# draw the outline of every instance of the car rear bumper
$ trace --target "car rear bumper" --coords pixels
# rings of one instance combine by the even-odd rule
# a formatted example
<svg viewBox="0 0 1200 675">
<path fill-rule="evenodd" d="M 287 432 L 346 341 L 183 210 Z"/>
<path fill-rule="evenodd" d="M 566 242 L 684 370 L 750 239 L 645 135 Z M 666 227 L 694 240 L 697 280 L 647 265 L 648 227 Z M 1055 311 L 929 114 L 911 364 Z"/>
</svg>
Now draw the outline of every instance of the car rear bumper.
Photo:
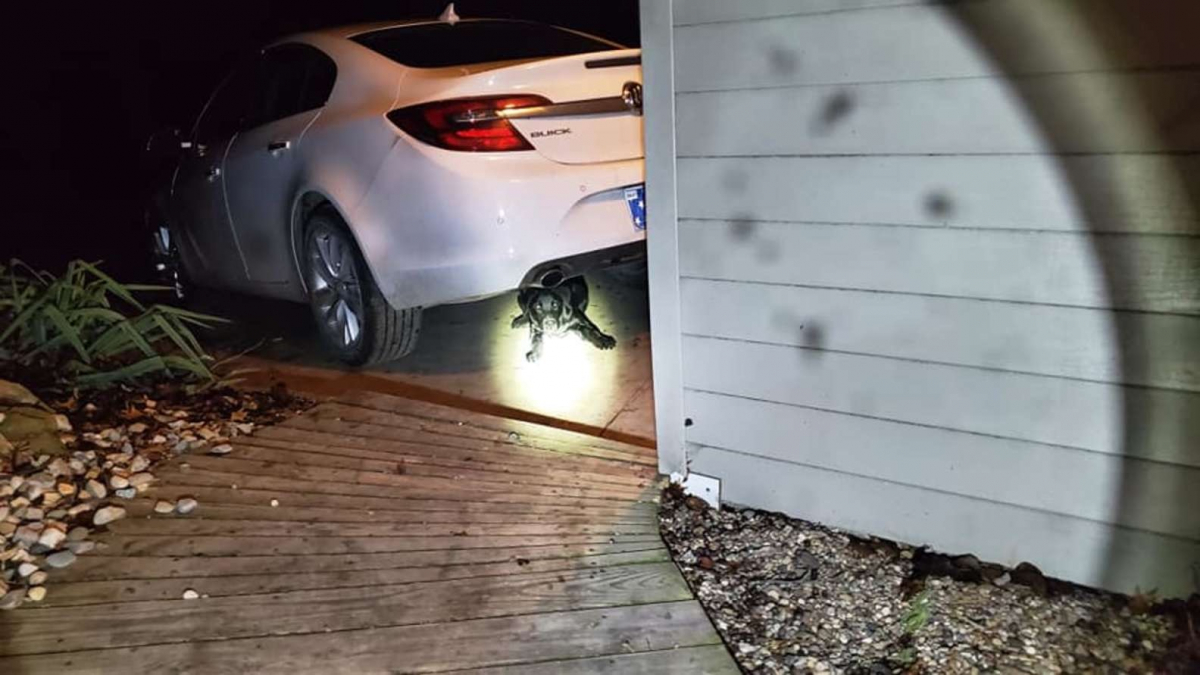
<svg viewBox="0 0 1200 675">
<path fill-rule="evenodd" d="M 566 279 L 645 258 L 646 248 L 644 240 L 574 255 L 540 264 L 529 270 L 521 282 L 520 287 L 536 285 L 547 286 L 554 286 Z"/>
<path fill-rule="evenodd" d="M 534 153 L 458 153 L 433 149 L 400 140 L 362 201 L 347 219 L 383 295 L 396 308 L 445 304 L 496 295 L 536 280 L 556 264 L 569 276 L 589 271 L 644 244 L 645 232 L 634 227 L 624 196 L 624 188 L 644 182 L 643 162 L 639 159 L 588 165 L 562 165 Z"/>
</svg>

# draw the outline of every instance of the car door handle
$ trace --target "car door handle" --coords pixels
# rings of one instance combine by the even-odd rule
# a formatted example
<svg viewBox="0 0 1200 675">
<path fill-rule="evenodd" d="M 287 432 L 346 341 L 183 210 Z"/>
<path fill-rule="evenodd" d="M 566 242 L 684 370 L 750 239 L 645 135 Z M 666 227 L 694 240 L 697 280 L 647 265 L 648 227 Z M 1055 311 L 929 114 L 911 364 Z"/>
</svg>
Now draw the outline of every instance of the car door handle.
<svg viewBox="0 0 1200 675">
<path fill-rule="evenodd" d="M 209 182 L 213 182 L 220 177 L 221 173 L 220 167 L 214 166 L 208 169 L 205 174 L 206 178 Z"/>
<path fill-rule="evenodd" d="M 275 141 L 268 144 L 267 147 L 268 153 L 277 154 L 283 151 L 290 149 L 291 145 L 290 141 Z"/>
</svg>

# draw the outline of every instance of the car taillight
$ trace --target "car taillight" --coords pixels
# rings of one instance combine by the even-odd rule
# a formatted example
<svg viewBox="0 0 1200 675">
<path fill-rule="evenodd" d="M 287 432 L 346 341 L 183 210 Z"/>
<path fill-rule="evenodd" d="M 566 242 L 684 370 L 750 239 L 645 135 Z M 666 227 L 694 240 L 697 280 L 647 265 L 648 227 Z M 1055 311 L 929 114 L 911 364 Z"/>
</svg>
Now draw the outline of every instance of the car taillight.
<svg viewBox="0 0 1200 675">
<path fill-rule="evenodd" d="M 502 110 L 550 105 L 550 100 L 540 96 L 523 95 L 451 100 L 423 104 L 394 110 L 387 115 L 388 119 L 406 132 L 419 140 L 441 148 L 460 151 L 506 151 L 529 150 L 534 148 L 501 113 Z"/>
</svg>

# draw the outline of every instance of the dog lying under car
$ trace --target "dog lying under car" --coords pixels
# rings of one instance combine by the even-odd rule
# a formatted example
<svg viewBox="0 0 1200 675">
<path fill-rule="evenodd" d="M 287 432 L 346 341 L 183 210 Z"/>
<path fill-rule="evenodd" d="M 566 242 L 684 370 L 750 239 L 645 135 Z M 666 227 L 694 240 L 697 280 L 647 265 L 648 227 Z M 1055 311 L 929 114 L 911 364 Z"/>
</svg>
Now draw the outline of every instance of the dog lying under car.
<svg viewBox="0 0 1200 675">
<path fill-rule="evenodd" d="M 573 277 L 553 287 L 529 287 L 521 289 L 518 294 L 518 304 L 522 313 L 514 318 L 511 325 L 515 329 L 528 325 L 530 330 L 531 348 L 526 357 L 529 362 L 536 362 L 542 355 L 544 335 L 564 335 L 573 332 L 597 348 L 604 350 L 614 349 L 617 339 L 602 332 L 586 315 L 588 303 L 588 287 L 583 277 Z"/>
</svg>

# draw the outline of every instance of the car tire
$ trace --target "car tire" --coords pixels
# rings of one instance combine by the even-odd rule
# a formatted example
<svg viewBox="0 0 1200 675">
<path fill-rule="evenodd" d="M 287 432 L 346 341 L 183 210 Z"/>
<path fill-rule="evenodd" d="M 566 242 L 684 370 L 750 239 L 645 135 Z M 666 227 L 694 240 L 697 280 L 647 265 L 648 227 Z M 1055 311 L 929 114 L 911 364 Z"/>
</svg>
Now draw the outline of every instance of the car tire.
<svg viewBox="0 0 1200 675">
<path fill-rule="evenodd" d="M 323 344 L 339 361 L 354 366 L 366 366 L 386 363 L 406 356 L 416 348 L 421 326 L 422 308 L 394 309 L 382 295 L 352 235 L 339 215 L 332 208 L 321 208 L 311 216 L 305 228 L 301 269 L 309 294 L 310 305 Z"/>
</svg>

